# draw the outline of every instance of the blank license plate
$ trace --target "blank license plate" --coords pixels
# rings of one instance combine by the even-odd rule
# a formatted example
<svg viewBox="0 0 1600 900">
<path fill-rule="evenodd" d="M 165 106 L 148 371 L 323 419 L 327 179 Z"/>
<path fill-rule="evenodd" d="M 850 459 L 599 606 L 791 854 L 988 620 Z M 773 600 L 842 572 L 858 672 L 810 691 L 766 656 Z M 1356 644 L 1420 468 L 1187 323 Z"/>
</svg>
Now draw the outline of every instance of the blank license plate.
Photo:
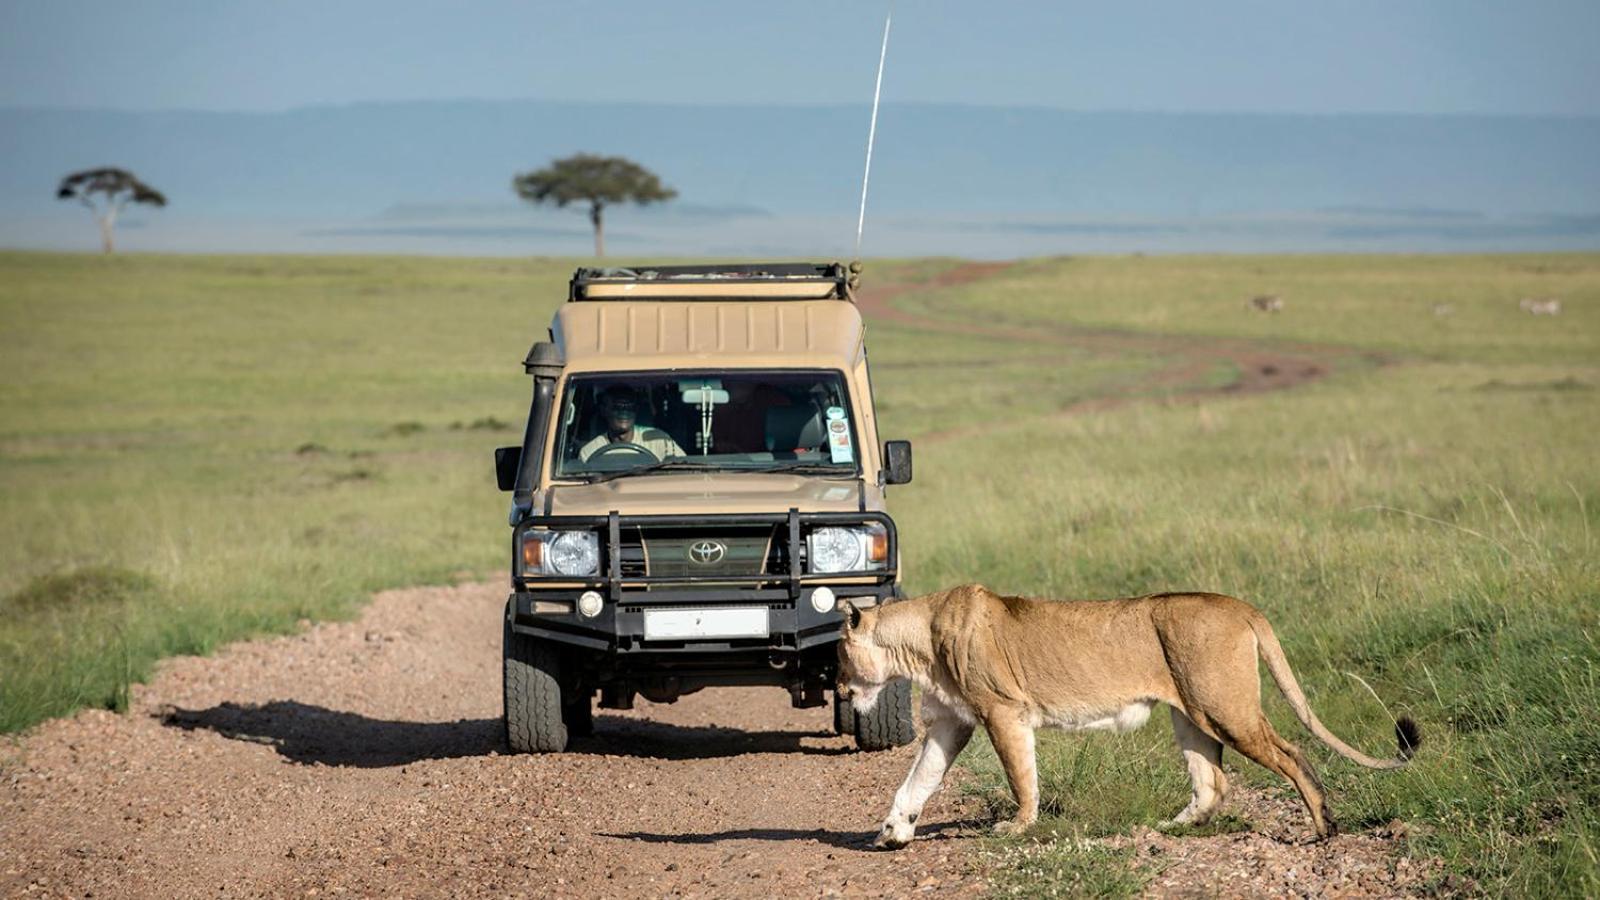
<svg viewBox="0 0 1600 900">
<path fill-rule="evenodd" d="M 765 637 L 769 634 L 768 611 L 765 607 L 751 608 L 645 610 L 644 615 L 645 638 L 650 640 L 663 639 L 749 637 Z"/>
</svg>

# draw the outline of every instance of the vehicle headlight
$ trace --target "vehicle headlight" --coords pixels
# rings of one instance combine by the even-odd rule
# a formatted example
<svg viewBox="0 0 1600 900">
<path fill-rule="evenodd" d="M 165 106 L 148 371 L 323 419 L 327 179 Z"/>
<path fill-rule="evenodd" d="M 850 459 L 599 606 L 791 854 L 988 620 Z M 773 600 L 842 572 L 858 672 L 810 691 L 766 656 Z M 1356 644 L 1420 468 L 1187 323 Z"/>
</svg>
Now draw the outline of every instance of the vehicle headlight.
<svg viewBox="0 0 1600 900">
<path fill-rule="evenodd" d="M 568 576 L 587 576 L 597 574 L 599 567 L 599 548 L 598 535 L 590 531 L 526 531 L 523 536 L 522 556 L 525 571 L 530 574 L 550 574 Z"/>
<path fill-rule="evenodd" d="M 822 527 L 811 531 L 807 537 L 808 568 L 811 573 L 830 573 L 867 570 L 884 568 L 887 562 L 887 529 L 876 522 L 857 527 Z"/>
</svg>

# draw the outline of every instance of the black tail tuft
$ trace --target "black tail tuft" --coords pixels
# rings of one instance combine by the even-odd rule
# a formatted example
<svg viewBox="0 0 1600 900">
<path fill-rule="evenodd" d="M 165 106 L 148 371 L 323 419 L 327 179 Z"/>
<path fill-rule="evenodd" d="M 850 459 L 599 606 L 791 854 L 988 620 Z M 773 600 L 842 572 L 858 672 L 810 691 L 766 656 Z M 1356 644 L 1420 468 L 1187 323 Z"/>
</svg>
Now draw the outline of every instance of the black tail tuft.
<svg viewBox="0 0 1600 900">
<path fill-rule="evenodd" d="M 1395 729 L 1399 750 L 1400 760 L 1410 760 L 1422 743 L 1422 738 L 1419 727 L 1413 719 L 1403 716 L 1397 720 Z"/>
</svg>

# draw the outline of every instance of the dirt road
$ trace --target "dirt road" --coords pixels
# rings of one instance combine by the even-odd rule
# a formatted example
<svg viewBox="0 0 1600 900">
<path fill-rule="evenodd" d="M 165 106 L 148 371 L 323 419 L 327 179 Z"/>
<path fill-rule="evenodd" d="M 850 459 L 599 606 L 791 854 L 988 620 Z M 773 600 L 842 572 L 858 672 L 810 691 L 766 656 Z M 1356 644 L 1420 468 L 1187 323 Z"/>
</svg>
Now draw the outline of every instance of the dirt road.
<svg viewBox="0 0 1600 900">
<path fill-rule="evenodd" d="M 781 689 L 705 690 L 671 705 L 596 715 L 596 733 L 560 756 L 505 756 L 499 717 L 501 587 L 479 585 L 389 592 L 378 596 L 356 623 L 318 625 L 297 636 L 236 644 L 214 657 L 170 659 L 137 695 L 130 715 L 92 712 L 46 724 L 9 749 L 0 787 L 0 895 L 105 896 L 296 895 L 787 896 L 975 893 L 977 883 L 959 846 L 967 811 L 952 793 L 929 804 L 927 839 L 896 855 L 866 848 L 915 749 L 856 754 L 848 740 L 831 736 L 828 709 L 793 710 Z"/>
</svg>

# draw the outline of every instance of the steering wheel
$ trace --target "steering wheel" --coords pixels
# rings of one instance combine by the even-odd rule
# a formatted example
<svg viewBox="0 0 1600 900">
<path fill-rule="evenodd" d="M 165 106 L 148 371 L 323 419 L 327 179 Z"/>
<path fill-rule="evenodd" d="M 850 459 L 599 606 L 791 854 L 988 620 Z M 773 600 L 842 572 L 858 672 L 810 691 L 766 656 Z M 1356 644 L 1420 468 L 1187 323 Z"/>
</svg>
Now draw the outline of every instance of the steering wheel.
<svg viewBox="0 0 1600 900">
<path fill-rule="evenodd" d="M 607 455 L 616 455 L 627 453 L 644 457 L 644 462 L 649 463 L 658 462 L 659 458 L 653 451 L 642 445 L 630 442 L 616 442 L 603 445 L 594 451 L 590 456 L 587 462 L 592 464 Z"/>
</svg>

